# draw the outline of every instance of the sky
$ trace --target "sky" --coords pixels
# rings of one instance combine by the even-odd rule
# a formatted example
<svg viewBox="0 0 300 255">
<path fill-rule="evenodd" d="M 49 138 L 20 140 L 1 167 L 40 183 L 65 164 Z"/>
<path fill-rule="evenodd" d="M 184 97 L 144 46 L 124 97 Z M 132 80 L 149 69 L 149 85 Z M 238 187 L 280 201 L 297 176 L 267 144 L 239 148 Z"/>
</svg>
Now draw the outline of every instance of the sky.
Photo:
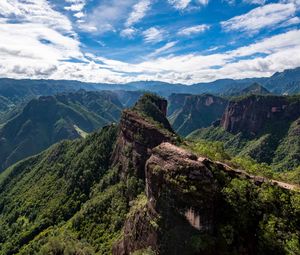
<svg viewBox="0 0 300 255">
<path fill-rule="evenodd" d="M 124 83 L 134 81 L 156 80 L 173 83 L 192 84 L 226 78 L 238 79 L 252 77 L 267 77 L 276 72 L 300 66 L 300 0 L 281 0 L 277 1 L 263 0 L 0 0 L 0 77 L 40 79 L 62 79 L 104 83 Z"/>
</svg>

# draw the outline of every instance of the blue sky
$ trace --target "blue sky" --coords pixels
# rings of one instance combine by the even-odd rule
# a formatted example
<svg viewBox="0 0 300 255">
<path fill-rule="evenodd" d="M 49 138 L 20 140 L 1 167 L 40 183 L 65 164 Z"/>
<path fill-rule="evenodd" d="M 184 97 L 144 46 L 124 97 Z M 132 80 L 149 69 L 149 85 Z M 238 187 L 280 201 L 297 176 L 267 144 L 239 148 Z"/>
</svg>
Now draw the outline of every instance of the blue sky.
<svg viewBox="0 0 300 255">
<path fill-rule="evenodd" d="M 269 76 L 277 71 L 300 66 L 300 0 L 282 0 L 276 1 L 258 0 L 59 0 L 0 0 L 0 76 L 18 78 L 70 79 L 93 82 L 121 83 L 139 80 L 157 80 L 175 83 L 191 84 L 225 78 L 239 78 Z"/>
</svg>

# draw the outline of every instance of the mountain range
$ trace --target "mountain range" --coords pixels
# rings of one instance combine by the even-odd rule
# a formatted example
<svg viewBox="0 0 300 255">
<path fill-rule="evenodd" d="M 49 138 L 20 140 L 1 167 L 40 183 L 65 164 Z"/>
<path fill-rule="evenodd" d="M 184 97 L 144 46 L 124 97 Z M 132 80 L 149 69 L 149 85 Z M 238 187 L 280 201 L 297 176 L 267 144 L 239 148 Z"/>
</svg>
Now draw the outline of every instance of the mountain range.
<svg viewBox="0 0 300 255">
<path fill-rule="evenodd" d="M 299 193 L 296 186 L 249 174 L 219 161 L 212 160 L 196 152 L 198 148 L 195 144 L 181 138 L 174 132 L 166 117 L 167 109 L 167 101 L 152 94 L 146 94 L 131 108 L 123 111 L 118 125 L 114 124 L 106 126 L 93 134 L 71 141 L 62 141 L 39 154 L 22 161 L 7 169 L 0 176 L 0 254 L 111 254 L 115 255 L 146 254 L 295 254 L 299 251 L 300 224 Z M 230 109 L 235 106 L 231 103 Z M 292 110 L 293 106 L 286 107 Z M 227 123 L 225 119 L 221 123 Z"/>
<path fill-rule="evenodd" d="M 23 100 L 24 97 L 30 97 L 40 95 L 49 95 L 64 92 L 77 91 L 75 90 L 83 89 L 91 91 L 96 90 L 116 90 L 135 91 L 139 90 L 144 91 L 154 92 L 166 97 L 174 93 L 179 93 L 200 94 L 207 93 L 219 95 L 228 95 L 233 90 L 241 90 L 249 86 L 254 83 L 257 83 L 261 85 L 270 92 L 276 94 L 295 94 L 300 92 L 300 67 L 286 70 L 285 71 L 276 73 L 270 77 L 266 78 L 249 78 L 237 80 L 229 79 L 223 79 L 210 82 L 193 84 L 188 86 L 183 84 L 172 84 L 164 82 L 154 81 L 146 81 L 132 82 L 124 84 L 87 83 L 76 81 L 52 80 L 28 80 L 0 79 L 0 95 L 4 98 L 13 102 Z"/>
</svg>

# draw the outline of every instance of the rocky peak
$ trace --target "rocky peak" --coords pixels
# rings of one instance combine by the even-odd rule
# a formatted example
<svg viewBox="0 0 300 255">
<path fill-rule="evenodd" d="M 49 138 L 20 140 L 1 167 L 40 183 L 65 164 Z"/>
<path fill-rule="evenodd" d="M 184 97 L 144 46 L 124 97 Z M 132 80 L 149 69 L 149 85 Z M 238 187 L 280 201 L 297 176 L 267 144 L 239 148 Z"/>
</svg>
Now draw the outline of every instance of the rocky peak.
<svg viewBox="0 0 300 255">
<path fill-rule="evenodd" d="M 119 131 L 115 149 L 112 158 L 113 166 L 118 166 L 121 176 L 124 177 L 130 174 L 134 174 L 143 180 L 145 177 L 144 168 L 145 164 L 151 153 L 151 149 L 159 145 L 160 143 L 168 141 L 174 141 L 176 137 L 166 117 L 167 101 L 151 94 L 147 94 L 141 98 L 132 109 L 123 111 L 119 126 Z"/>
</svg>

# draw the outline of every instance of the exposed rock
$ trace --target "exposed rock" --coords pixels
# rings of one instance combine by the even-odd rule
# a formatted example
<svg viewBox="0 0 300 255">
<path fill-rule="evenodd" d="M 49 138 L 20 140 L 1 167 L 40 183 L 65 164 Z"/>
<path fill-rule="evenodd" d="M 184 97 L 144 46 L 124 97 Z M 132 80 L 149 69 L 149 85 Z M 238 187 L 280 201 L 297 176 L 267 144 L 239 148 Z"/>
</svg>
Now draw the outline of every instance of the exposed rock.
<svg viewBox="0 0 300 255">
<path fill-rule="evenodd" d="M 154 251 L 158 252 L 175 249 L 173 247 L 162 247 L 162 242 L 166 243 L 167 232 L 172 231 L 177 228 L 181 228 L 188 233 L 195 231 L 199 231 L 212 232 L 214 219 L 214 203 L 217 186 L 212 173 L 210 169 L 204 164 L 205 160 L 201 161 L 194 155 L 178 147 L 169 143 L 163 143 L 153 149 L 153 153 L 146 163 L 146 191 L 148 202 L 146 205 L 138 210 L 127 219 L 124 230 L 124 238 L 114 246 L 113 255 L 128 255 L 137 250 L 144 249 L 151 247 Z M 184 250 L 186 245 L 183 241 L 177 248 L 179 253 L 181 248 Z"/>
<path fill-rule="evenodd" d="M 113 151 L 112 162 L 113 166 L 119 167 L 121 176 L 124 177 L 131 173 L 133 173 L 144 180 L 145 176 L 144 168 L 147 159 L 150 157 L 151 149 L 166 141 L 174 141 L 176 137 L 166 118 L 167 101 L 159 98 L 149 97 L 144 95 L 136 105 L 134 110 L 125 110 L 123 112 L 119 126 L 119 132 L 114 153 Z M 142 101 L 146 101 L 145 104 L 151 104 L 150 107 L 150 113 L 143 112 L 145 105 L 143 105 Z M 157 123 L 155 119 L 162 120 L 161 122 Z M 159 124 L 164 122 L 168 124 Z M 148 100 L 148 101 L 145 100 L 145 96 Z"/>
<path fill-rule="evenodd" d="M 268 96 L 261 96 L 254 95 L 238 100 L 231 101 L 224 114 L 222 118 L 221 125 L 226 131 L 233 133 L 237 133 L 241 132 L 250 135 L 256 135 L 264 129 L 269 122 L 274 121 L 278 122 L 281 121 L 285 121 L 289 122 L 295 120 L 300 114 L 300 100 L 290 100 L 286 97 Z"/>
<path fill-rule="evenodd" d="M 211 125 L 215 121 L 220 118 L 224 112 L 227 105 L 227 100 L 222 98 L 207 94 L 199 95 L 185 95 L 187 94 L 179 95 L 173 94 L 169 99 L 172 114 L 168 117 L 173 127 L 176 131 L 178 133 L 185 136 L 197 129 L 207 127 Z M 178 105 L 176 110 L 174 110 L 177 103 Z"/>
<path fill-rule="evenodd" d="M 152 208 L 150 203 L 146 203 L 146 204 L 136 209 L 136 211 L 131 214 L 128 219 L 125 223 L 124 228 L 124 238 L 117 243 L 113 246 L 113 255 L 128 255 L 135 251 L 147 249 L 149 247 L 157 253 L 159 249 L 158 244 L 158 231 L 157 227 L 158 215 L 156 211 Z"/>
</svg>

